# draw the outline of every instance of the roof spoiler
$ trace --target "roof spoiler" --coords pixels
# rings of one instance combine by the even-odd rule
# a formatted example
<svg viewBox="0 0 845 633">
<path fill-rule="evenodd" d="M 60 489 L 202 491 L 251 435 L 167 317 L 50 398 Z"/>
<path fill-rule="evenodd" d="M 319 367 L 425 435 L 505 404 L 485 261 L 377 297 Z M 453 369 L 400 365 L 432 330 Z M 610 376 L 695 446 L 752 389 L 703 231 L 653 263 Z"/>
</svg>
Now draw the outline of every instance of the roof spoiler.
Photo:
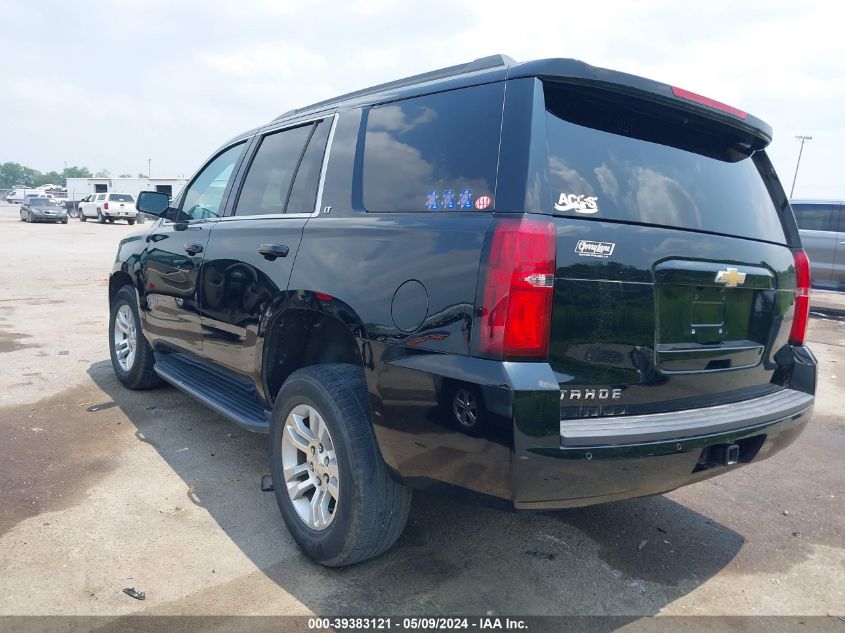
<svg viewBox="0 0 845 633">
<path fill-rule="evenodd" d="M 756 139 L 754 150 L 765 148 L 772 141 L 772 129 L 767 123 L 737 108 L 680 88 L 634 75 L 593 66 L 574 59 L 547 59 L 513 65 L 508 71 L 508 78 L 532 77 L 596 87 L 652 101 L 724 124 L 741 130 Z"/>
</svg>

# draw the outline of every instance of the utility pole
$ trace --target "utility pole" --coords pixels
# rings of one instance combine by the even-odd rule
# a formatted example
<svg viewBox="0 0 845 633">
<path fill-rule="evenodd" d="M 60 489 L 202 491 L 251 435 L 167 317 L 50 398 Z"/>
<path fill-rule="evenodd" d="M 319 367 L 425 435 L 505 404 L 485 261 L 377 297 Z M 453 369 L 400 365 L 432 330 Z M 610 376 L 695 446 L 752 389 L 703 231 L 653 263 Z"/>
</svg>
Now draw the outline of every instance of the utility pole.
<svg viewBox="0 0 845 633">
<path fill-rule="evenodd" d="M 795 138 L 796 140 L 800 140 L 800 145 L 798 158 L 794 175 L 791 189 L 789 198 L 792 199 L 797 178 L 798 171 L 803 150 L 804 144 L 807 140 L 812 140 L 813 136 L 803 135 L 796 135 Z"/>
</svg>

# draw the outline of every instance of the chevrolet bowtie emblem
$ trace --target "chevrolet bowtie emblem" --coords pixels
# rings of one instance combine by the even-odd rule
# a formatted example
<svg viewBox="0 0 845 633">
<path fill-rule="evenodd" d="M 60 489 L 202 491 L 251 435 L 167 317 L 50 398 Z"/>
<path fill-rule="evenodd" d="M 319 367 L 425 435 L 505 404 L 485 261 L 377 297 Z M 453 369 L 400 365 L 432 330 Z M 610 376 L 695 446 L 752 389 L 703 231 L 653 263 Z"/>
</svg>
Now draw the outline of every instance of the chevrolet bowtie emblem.
<svg viewBox="0 0 845 633">
<path fill-rule="evenodd" d="M 718 271 L 714 281 L 717 283 L 723 283 L 727 287 L 736 287 L 743 284 L 746 278 L 746 273 L 738 271 L 738 269 L 729 267 L 727 269 Z"/>
</svg>

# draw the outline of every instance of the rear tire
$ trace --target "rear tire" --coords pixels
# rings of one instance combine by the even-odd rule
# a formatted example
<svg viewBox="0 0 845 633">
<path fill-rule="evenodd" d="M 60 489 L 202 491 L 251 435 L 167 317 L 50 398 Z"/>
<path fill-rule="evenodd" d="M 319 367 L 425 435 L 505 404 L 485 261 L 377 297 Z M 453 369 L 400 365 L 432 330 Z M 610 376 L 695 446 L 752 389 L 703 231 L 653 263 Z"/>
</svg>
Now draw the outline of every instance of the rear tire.
<svg viewBox="0 0 845 633">
<path fill-rule="evenodd" d="M 107 221 L 105 217 L 102 213 L 98 208 L 97 213 L 97 219 L 98 223 L 103 224 Z"/>
<path fill-rule="evenodd" d="M 410 510 L 411 490 L 392 479 L 380 453 L 373 429 L 364 377 L 361 367 L 345 364 L 324 364 L 304 368 L 292 373 L 280 389 L 272 414 L 269 438 L 271 469 L 275 493 L 282 516 L 293 538 L 310 558 L 328 567 L 351 565 L 379 555 L 392 546 L 401 534 Z M 313 528 L 300 512 L 314 512 L 321 504 L 313 502 L 319 491 L 331 491 L 330 481 L 337 497 L 330 498 Z M 312 469 L 307 465 L 321 454 L 331 455 L 334 465 Z M 328 433 L 306 433 L 315 422 L 321 419 Z M 321 470 L 328 481 L 319 487 L 314 483 Z M 289 488 L 300 491 L 295 507 Z M 332 449 L 320 453 L 327 436 Z M 307 418 L 293 416 L 293 411 L 310 412 Z M 283 435 L 296 440 L 286 440 L 283 447 Z"/>
<path fill-rule="evenodd" d="M 137 390 L 149 389 L 160 385 L 164 382 L 154 371 L 154 354 L 141 329 L 135 290 L 131 285 L 124 285 L 117 292 L 111 302 L 109 329 L 109 347 L 112 365 L 115 374 L 122 384 L 130 389 Z M 133 357 L 128 364 L 125 357 L 122 358 L 118 355 L 130 345 L 122 345 L 118 343 L 119 333 L 123 333 L 123 338 L 134 340 Z"/>
<path fill-rule="evenodd" d="M 135 220 L 133 219 L 128 219 L 127 222 L 130 226 L 135 224 Z"/>
</svg>

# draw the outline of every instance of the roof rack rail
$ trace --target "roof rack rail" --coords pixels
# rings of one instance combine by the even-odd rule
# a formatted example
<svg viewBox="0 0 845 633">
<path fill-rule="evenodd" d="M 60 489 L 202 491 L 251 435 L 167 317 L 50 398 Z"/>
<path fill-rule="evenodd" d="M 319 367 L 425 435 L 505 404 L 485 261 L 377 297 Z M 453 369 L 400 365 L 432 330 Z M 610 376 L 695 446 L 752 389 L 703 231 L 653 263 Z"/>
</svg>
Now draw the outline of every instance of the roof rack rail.
<svg viewBox="0 0 845 633">
<path fill-rule="evenodd" d="M 512 65 L 517 62 L 507 55 L 497 54 L 476 59 L 470 62 L 435 70 L 355 91 L 303 107 L 290 110 L 272 120 L 278 121 L 300 112 L 311 110 L 352 99 L 382 92 L 387 90 L 409 86 L 435 80 L 448 78 L 482 70 Z"/>
</svg>

